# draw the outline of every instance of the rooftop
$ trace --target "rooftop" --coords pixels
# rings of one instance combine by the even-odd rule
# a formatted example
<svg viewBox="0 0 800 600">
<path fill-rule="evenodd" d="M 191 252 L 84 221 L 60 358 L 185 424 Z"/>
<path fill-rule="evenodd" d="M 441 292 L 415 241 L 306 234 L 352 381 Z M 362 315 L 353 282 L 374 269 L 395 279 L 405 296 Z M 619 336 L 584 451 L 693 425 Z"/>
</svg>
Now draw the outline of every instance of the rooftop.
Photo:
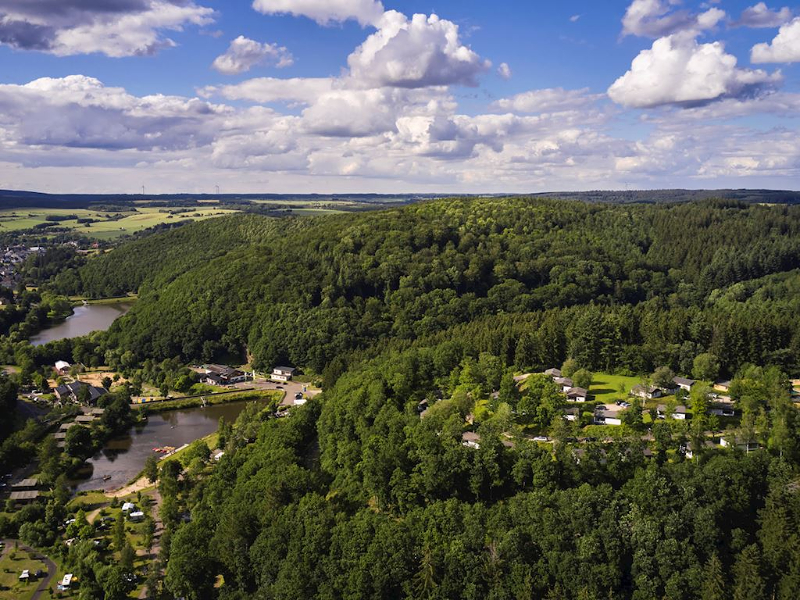
<svg viewBox="0 0 800 600">
<path fill-rule="evenodd" d="M 35 491 L 22 491 L 12 492 L 9 497 L 11 501 L 22 500 L 32 500 L 38 498 L 40 492 L 33 490 Z"/>
<path fill-rule="evenodd" d="M 12 485 L 13 489 L 14 488 L 36 487 L 39 483 L 38 479 L 34 478 L 29 478 L 21 480 L 17 483 Z"/>
</svg>

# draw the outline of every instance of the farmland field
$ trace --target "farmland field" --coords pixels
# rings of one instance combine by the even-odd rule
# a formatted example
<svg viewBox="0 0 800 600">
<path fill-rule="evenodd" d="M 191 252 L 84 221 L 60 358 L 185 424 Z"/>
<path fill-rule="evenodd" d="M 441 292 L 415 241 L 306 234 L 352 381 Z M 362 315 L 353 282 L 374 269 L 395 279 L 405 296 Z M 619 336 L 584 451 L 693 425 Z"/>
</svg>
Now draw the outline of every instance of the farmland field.
<svg viewBox="0 0 800 600">
<path fill-rule="evenodd" d="M 159 224 L 188 220 L 197 221 L 235 213 L 238 211 L 213 207 L 204 207 L 178 214 L 170 214 L 170 208 L 139 207 L 132 211 L 120 213 L 83 209 L 21 208 L 0 210 L 0 233 L 29 229 L 48 222 L 47 216 L 75 216 L 71 219 L 53 222 L 53 227 L 66 227 L 88 236 L 100 239 L 112 239 L 125 235 L 132 234 Z M 79 223 L 77 219 L 93 219 L 93 223 Z"/>
</svg>

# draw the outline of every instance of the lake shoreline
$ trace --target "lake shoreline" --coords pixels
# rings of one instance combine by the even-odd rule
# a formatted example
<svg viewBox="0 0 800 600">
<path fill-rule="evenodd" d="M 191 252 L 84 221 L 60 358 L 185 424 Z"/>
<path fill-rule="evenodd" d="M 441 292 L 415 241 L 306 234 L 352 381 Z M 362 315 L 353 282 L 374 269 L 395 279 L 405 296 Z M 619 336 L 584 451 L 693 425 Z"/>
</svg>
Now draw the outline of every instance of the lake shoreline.
<svg viewBox="0 0 800 600">
<path fill-rule="evenodd" d="M 271 399 L 263 397 L 249 400 L 240 398 L 235 401 L 222 402 L 202 408 L 180 408 L 150 415 L 146 422 L 134 425 L 121 435 L 108 440 L 101 449 L 86 461 L 88 471 L 85 477 L 73 479 L 70 483 L 75 492 L 100 491 L 106 494 L 127 486 L 138 480 L 148 457 L 154 455 L 156 448 L 171 447 L 177 448 L 217 432 L 220 418 L 224 417 L 226 422 L 234 422 L 247 405 L 255 401 L 266 407 Z"/>
<path fill-rule="evenodd" d="M 74 307 L 90 305 L 111 305 L 123 303 L 132 305 L 139 299 L 137 294 L 123 296 L 102 298 L 93 299 L 82 297 L 74 296 L 68 297 Z"/>
<path fill-rule="evenodd" d="M 286 392 L 279 390 L 259 390 L 252 388 L 248 390 L 212 393 L 169 400 L 157 401 L 145 403 L 132 403 L 130 408 L 135 409 L 146 407 L 148 413 L 154 414 L 176 410 L 196 408 L 204 406 L 212 406 L 232 402 L 243 402 L 265 400 L 273 396 L 279 396 L 278 403 L 285 397 Z"/>
<path fill-rule="evenodd" d="M 114 321 L 118 318 L 125 315 L 132 307 L 135 300 L 114 299 L 114 301 L 105 301 L 101 303 L 80 303 L 73 306 L 72 313 L 65 318 L 44 328 L 28 339 L 29 343 L 34 346 L 39 346 L 56 341 L 86 336 L 96 331 L 104 331 L 110 328 Z"/>
</svg>

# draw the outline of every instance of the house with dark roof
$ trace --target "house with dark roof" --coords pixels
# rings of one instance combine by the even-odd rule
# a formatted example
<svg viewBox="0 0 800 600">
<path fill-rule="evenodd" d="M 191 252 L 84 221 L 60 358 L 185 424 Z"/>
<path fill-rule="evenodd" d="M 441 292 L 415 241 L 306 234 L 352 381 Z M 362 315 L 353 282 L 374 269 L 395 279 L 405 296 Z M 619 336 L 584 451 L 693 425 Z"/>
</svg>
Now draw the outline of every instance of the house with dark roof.
<svg viewBox="0 0 800 600">
<path fill-rule="evenodd" d="M 82 388 L 88 388 L 88 403 L 92 405 L 96 403 L 99 398 L 108 393 L 104 388 L 90 385 L 83 382 L 77 381 L 75 382 L 62 385 L 55 388 L 54 393 L 57 399 L 62 402 L 70 401 L 74 402 L 78 402 L 82 395 L 86 394 Z"/>
<path fill-rule="evenodd" d="M 475 449 L 478 449 L 480 446 L 480 435 L 476 433 L 472 432 L 464 432 L 462 435 L 462 445 Z"/>
<path fill-rule="evenodd" d="M 240 370 L 228 366 L 222 365 L 211 364 L 204 367 L 205 375 L 204 382 L 214 385 L 228 385 L 247 381 L 249 378 L 248 374 Z"/>
<path fill-rule="evenodd" d="M 662 396 L 662 390 L 654 385 L 646 386 L 640 384 L 635 386 L 631 390 L 631 394 L 640 398 L 649 399 L 658 398 Z"/>
<path fill-rule="evenodd" d="M 577 387 L 571 387 L 566 393 L 568 403 L 569 402 L 584 402 L 588 401 L 589 395 L 587 390 L 583 388 Z"/>
<path fill-rule="evenodd" d="M 681 450 L 686 458 L 691 459 L 695 456 L 694 455 L 695 449 L 691 441 L 681 446 Z M 715 449 L 719 446 L 710 440 L 705 440 L 703 443 L 703 448 L 707 450 Z"/>
<path fill-rule="evenodd" d="M 672 418 L 678 420 L 687 420 L 688 411 L 686 407 L 682 405 L 677 405 L 674 409 L 671 415 Z M 664 404 L 659 404 L 657 407 L 657 417 L 660 419 L 665 419 L 667 414 L 667 406 Z"/>
<path fill-rule="evenodd" d="M 622 425 L 622 422 L 620 413 L 608 410 L 601 407 L 599 407 L 595 410 L 594 417 L 594 425 L 612 425 L 617 426 Z"/>
<path fill-rule="evenodd" d="M 561 377 L 555 377 L 554 381 L 561 389 L 562 393 L 567 393 L 574 385 L 573 380 L 569 378 Z"/>
<path fill-rule="evenodd" d="M 15 503 L 25 504 L 29 503 L 34 502 L 39 498 L 40 492 L 35 490 L 28 491 L 18 491 L 12 492 L 9 496 L 9 500 Z"/>
<path fill-rule="evenodd" d="M 549 376 L 553 378 L 560 377 L 562 376 L 562 373 L 560 369 L 555 368 L 551 368 L 544 371 L 544 374 Z"/>
<path fill-rule="evenodd" d="M 673 382 L 677 388 L 682 389 L 686 391 L 691 391 L 691 388 L 696 384 L 695 380 L 679 377 L 674 377 Z"/>
<path fill-rule="evenodd" d="M 20 481 L 12 485 L 12 489 L 16 491 L 35 490 L 39 484 L 39 480 L 35 478 L 28 478 Z"/>
<path fill-rule="evenodd" d="M 202 377 L 202 382 L 211 385 L 215 385 L 220 386 L 225 385 L 223 378 L 215 373 L 207 373 Z"/>
<path fill-rule="evenodd" d="M 707 412 L 711 415 L 722 417 L 730 418 L 735 416 L 735 409 L 729 406 L 712 405 Z"/>
<path fill-rule="evenodd" d="M 278 366 L 273 369 L 270 379 L 278 381 L 285 382 L 291 381 L 296 369 L 292 367 Z"/>
</svg>

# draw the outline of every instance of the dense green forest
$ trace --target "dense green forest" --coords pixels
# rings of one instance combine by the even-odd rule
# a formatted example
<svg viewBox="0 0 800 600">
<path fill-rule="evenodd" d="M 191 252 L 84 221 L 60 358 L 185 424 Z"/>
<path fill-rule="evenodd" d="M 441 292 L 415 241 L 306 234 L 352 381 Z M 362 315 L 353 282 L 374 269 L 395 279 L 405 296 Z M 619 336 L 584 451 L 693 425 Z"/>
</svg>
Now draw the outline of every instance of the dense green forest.
<svg viewBox="0 0 800 600">
<path fill-rule="evenodd" d="M 744 363 L 780 364 L 790 371 L 796 369 L 799 347 L 795 269 L 800 267 L 800 206 L 752 206 L 731 201 L 655 206 L 603 206 L 564 201 L 517 199 L 468 199 L 424 203 L 389 211 L 308 219 L 277 220 L 253 215 L 214 220 L 131 243 L 56 279 L 55 292 L 104 296 L 139 291 L 141 301 L 109 333 L 109 346 L 139 360 L 177 358 L 192 360 L 250 353 L 259 367 L 284 362 L 309 366 L 319 371 L 353 353 L 369 351 L 376 341 L 408 342 L 492 315 L 515 324 L 504 343 L 509 362 L 522 366 L 554 366 L 576 351 L 583 352 L 593 368 L 647 371 L 667 361 L 676 369 L 699 353 L 713 351 L 730 375 Z M 758 301 L 747 300 L 763 287 Z"/>
<path fill-rule="evenodd" d="M 390 402 L 372 421 L 356 418 L 361 431 L 370 434 L 370 442 L 339 449 L 363 463 L 365 486 L 340 480 L 335 469 L 329 472 L 330 444 L 325 443 L 321 470 L 312 461 L 316 433 L 347 433 L 343 422 L 333 432 L 327 403 L 317 430 L 318 406 L 304 407 L 287 420 L 265 422 L 255 444 L 237 447 L 234 439 L 212 479 L 185 484 L 180 494 L 191 499 L 192 521 L 177 528 L 169 548 L 166 584 L 172 593 L 192 598 L 534 598 L 739 599 L 796 598 L 800 585 L 800 505 L 790 465 L 765 453 L 710 455 L 696 462 L 661 463 L 644 459 L 634 443 L 591 447 L 580 461 L 565 447 L 554 452 L 524 442 L 511 449 L 486 435 L 477 451 L 460 444 L 460 428 L 437 419 L 419 421 L 417 426 Z M 399 493 L 397 505 L 366 498 L 379 480 Z M 338 404 L 339 394 L 325 402 Z M 225 585 L 215 589 L 220 574 Z"/>
<path fill-rule="evenodd" d="M 513 198 L 433 201 L 380 212 L 282 220 L 252 214 L 220 218 L 129 243 L 54 278 L 47 293 L 99 296 L 139 292 L 139 302 L 105 334 L 35 347 L 5 341 L 0 352 L 30 372 L 62 356 L 121 369 L 143 368 L 165 378 L 188 362 L 249 356 L 259 368 L 287 362 L 324 375 L 325 393 L 283 418 L 254 406 L 220 430 L 221 461 L 206 473 L 169 462 L 159 474 L 165 530 L 161 554 L 168 594 L 193 600 L 409 598 L 640 600 L 791 600 L 800 595 L 800 414 L 790 399 L 788 376 L 798 376 L 800 358 L 800 207 L 751 205 L 729 200 L 663 205 L 601 205 L 555 200 Z M 534 374 L 519 388 L 512 375 L 561 365 L 567 360 L 583 370 L 651 377 L 657 371 L 733 378 L 730 394 L 740 416 L 727 434 L 758 445 L 756 451 L 705 446 L 718 426 L 707 414 L 708 388 L 686 398 L 696 413 L 689 422 L 643 420 L 641 411 L 628 410 L 618 435 L 590 434 L 562 418 L 565 400 L 549 377 Z M 87 590 L 103 587 L 88 568 L 81 575 Z M 547 432 L 548 444 L 531 436 Z"/>
</svg>

